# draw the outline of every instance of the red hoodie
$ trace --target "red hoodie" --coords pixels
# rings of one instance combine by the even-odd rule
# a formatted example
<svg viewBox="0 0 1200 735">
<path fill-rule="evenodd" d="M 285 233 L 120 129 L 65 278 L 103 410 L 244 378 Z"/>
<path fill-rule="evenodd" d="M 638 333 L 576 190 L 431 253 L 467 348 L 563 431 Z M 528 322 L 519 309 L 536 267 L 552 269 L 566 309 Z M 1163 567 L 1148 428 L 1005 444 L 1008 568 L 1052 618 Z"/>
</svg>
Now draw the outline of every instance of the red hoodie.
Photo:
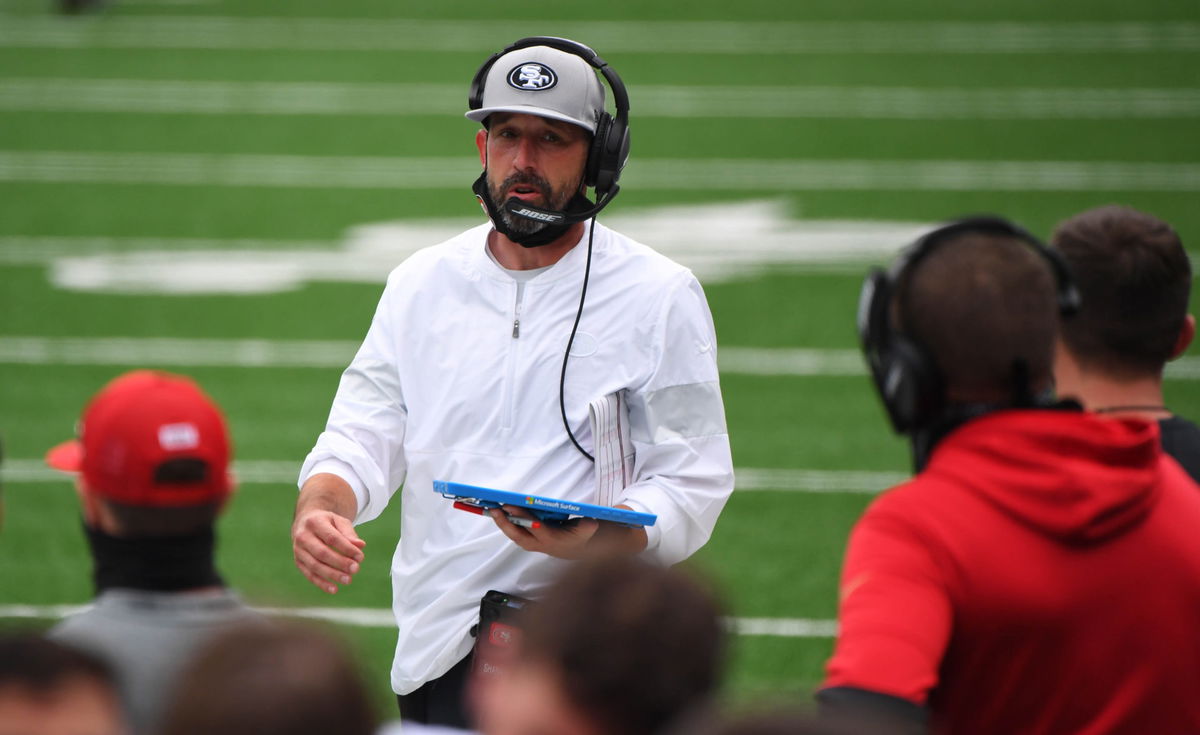
<svg viewBox="0 0 1200 735">
<path fill-rule="evenodd" d="M 840 630 L 824 687 L 854 687 L 898 697 L 929 708 L 934 733 L 1200 733 L 1200 489 L 1160 450 L 1156 424 L 1063 411 L 1006 411 L 975 419 L 941 441 L 921 475 L 878 498 L 855 526 L 849 544 L 841 582 Z"/>
</svg>

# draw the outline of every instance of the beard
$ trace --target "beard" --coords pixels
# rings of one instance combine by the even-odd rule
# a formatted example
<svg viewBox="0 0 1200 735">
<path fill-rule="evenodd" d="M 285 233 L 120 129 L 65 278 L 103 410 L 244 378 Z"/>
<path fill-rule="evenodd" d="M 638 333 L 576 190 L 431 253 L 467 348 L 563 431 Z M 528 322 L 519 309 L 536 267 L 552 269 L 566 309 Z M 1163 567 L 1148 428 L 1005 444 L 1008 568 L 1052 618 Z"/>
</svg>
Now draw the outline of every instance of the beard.
<svg viewBox="0 0 1200 735">
<path fill-rule="evenodd" d="M 531 173 L 516 173 L 506 178 L 498 185 L 489 185 L 489 193 L 501 219 L 506 226 L 515 233 L 524 235 L 536 233 L 547 227 L 546 223 L 513 215 L 503 206 L 506 200 L 504 194 L 516 185 L 525 185 L 536 189 L 541 196 L 541 202 L 529 202 L 533 207 L 558 211 L 564 210 L 572 197 L 569 189 L 556 191 L 546 179 Z"/>
</svg>

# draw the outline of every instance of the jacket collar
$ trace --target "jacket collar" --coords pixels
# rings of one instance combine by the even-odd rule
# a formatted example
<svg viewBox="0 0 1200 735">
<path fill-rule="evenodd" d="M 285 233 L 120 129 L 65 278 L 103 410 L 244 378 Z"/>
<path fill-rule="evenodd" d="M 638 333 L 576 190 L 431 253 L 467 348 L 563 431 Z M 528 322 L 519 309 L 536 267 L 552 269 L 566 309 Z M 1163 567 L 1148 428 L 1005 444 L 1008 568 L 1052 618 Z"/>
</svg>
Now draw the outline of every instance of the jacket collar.
<svg viewBox="0 0 1200 735">
<path fill-rule="evenodd" d="M 468 268 L 483 277 L 506 283 L 513 283 L 514 279 L 492 260 L 487 251 L 487 238 L 493 227 L 489 223 L 472 229 L 466 234 L 467 262 Z M 578 277 L 584 269 L 586 262 L 588 236 L 594 220 L 586 223 L 579 241 L 555 263 L 529 283 L 530 286 L 552 283 L 568 277 Z M 593 247 L 594 251 L 600 250 L 607 237 L 607 229 L 597 223 Z"/>
</svg>

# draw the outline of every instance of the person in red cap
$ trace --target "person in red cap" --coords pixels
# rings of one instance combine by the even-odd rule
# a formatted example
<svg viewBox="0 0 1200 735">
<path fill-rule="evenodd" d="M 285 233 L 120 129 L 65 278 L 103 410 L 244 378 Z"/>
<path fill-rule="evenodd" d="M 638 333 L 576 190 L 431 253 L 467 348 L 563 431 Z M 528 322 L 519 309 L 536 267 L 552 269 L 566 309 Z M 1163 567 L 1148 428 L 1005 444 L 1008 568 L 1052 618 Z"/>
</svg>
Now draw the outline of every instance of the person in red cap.
<svg viewBox="0 0 1200 735">
<path fill-rule="evenodd" d="M 183 376 L 140 369 L 120 376 L 103 388 L 86 406 L 79 425 L 79 438 L 56 446 L 45 455 L 49 466 L 76 475 L 84 528 L 94 563 L 95 602 L 90 608 L 61 622 L 49 634 L 54 638 L 91 651 L 110 661 L 117 674 L 122 697 L 135 733 L 153 732 L 179 670 L 199 644 L 230 624 L 261 619 L 223 582 L 214 565 L 215 522 L 234 489 L 228 467 L 231 453 L 228 430 L 221 411 L 195 382 Z"/>
</svg>

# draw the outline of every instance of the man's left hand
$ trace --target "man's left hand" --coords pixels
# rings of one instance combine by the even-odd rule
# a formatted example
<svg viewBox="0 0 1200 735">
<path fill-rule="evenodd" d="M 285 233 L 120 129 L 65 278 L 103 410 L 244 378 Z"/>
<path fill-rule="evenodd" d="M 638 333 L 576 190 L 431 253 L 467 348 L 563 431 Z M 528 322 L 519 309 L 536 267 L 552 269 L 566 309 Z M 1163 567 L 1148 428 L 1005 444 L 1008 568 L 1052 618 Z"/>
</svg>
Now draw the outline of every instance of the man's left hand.
<svg viewBox="0 0 1200 735">
<path fill-rule="evenodd" d="M 534 521 L 538 520 L 525 510 L 515 506 L 504 506 L 503 509 L 492 509 L 489 513 L 500 530 L 511 540 L 526 551 L 539 552 L 558 558 L 575 560 L 599 553 L 638 553 L 646 547 L 647 538 L 644 530 L 611 523 L 603 523 L 595 519 L 578 518 L 565 525 L 551 525 L 541 522 L 530 528 L 513 523 L 508 516 Z"/>
</svg>

